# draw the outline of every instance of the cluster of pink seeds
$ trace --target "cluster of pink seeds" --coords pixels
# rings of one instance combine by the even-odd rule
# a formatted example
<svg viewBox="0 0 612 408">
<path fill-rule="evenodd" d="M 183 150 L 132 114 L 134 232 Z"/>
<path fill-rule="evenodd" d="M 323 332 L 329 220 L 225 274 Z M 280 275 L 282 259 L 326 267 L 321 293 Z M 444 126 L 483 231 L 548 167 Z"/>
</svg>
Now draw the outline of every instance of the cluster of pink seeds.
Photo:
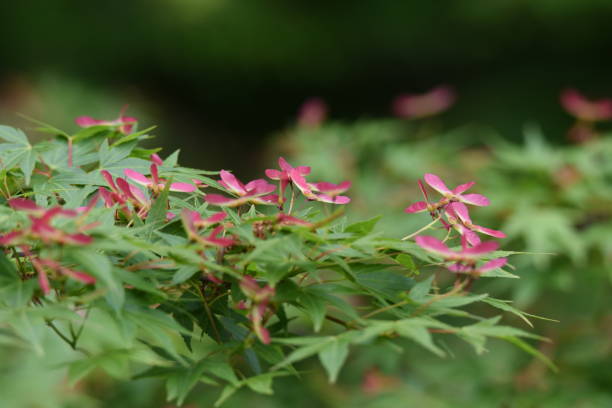
<svg viewBox="0 0 612 408">
<path fill-rule="evenodd" d="M 469 274 L 473 276 L 478 276 L 483 273 L 503 266 L 507 263 L 507 258 L 496 258 L 477 267 L 477 261 L 493 251 L 497 250 L 500 245 L 496 242 L 482 242 L 478 233 L 502 239 L 506 236 L 503 232 L 487 228 L 473 223 L 466 205 L 487 206 L 491 203 L 488 198 L 479 194 L 463 194 L 476 183 L 474 182 L 462 184 L 453 189 L 449 189 L 443 181 L 435 174 L 424 174 L 424 180 L 429 186 L 443 196 L 436 202 L 430 202 L 428 193 L 420 179 L 418 185 L 424 196 L 425 200 L 414 203 L 404 210 L 409 213 L 429 212 L 433 220 L 439 220 L 445 229 L 450 233 L 451 229 L 457 230 L 461 238 L 461 248 L 458 252 L 451 250 L 443 241 L 431 236 L 418 236 L 414 239 L 418 245 L 424 249 L 440 256 L 449 263 L 448 268 L 451 272 Z"/>
</svg>

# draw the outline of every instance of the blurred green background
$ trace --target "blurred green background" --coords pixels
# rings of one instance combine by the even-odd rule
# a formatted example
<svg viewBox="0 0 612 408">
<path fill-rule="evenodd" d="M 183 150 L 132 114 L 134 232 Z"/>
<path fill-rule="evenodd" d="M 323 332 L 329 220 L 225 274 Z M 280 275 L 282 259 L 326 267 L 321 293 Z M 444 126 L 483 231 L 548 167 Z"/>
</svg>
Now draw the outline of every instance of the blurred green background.
<svg viewBox="0 0 612 408">
<path fill-rule="evenodd" d="M 565 135 L 574 120 L 558 106 L 560 90 L 575 86 L 593 97 L 612 96 L 612 4 L 609 0 L 377 1 L 314 1 L 145 0 L 92 2 L 32 0 L 0 3 L 0 122 L 29 129 L 34 126 L 15 114 L 20 112 L 68 130 L 75 130 L 74 117 L 84 115 L 114 119 L 124 104 L 130 104 L 128 115 L 141 118 L 141 125 L 159 124 L 154 144 L 165 146 L 163 157 L 179 147 L 184 165 L 208 169 L 232 168 L 245 179 L 272 165 L 276 153 L 287 154 L 295 164 L 313 164 L 321 177 L 335 182 L 347 177 L 355 182 L 352 217 L 386 214 L 381 228 L 392 235 L 412 232 L 428 220 L 403 214 L 401 209 L 419 198 L 414 181 L 425 172 L 437 172 L 449 178 L 449 184 L 476 179 L 478 191 L 490 196 L 494 204 L 475 221 L 508 231 L 507 249 L 557 253 L 557 256 L 525 255 L 514 259 L 521 281 L 482 284 L 475 288 L 511 300 L 531 312 L 556 319 L 561 323 L 536 322 L 536 331 L 552 338 L 552 344 L 534 345 L 557 362 L 561 373 L 554 374 L 519 351 L 502 344 L 491 344 L 489 354 L 477 358 L 468 348 L 450 344 L 455 359 L 441 360 L 408 346 L 402 356 L 375 349 L 356 350 L 336 387 L 329 386 L 314 362 L 301 379 L 283 379 L 275 386 L 276 397 L 254 396 L 246 391 L 228 402 L 228 406 L 279 407 L 398 407 L 603 407 L 612 406 L 612 314 L 610 310 L 612 250 L 612 151 L 609 135 L 584 146 L 570 146 Z M 115 382 L 100 372 L 73 389 L 64 382 L 61 368 L 52 361 L 39 361 L 27 351 L 0 350 L 0 402 L 7 407 L 163 407 L 163 385 L 153 381 Z M 459 101 L 446 113 L 429 121 L 392 120 L 391 102 L 399 94 L 425 91 L 441 83 L 455 88 Z M 330 120 L 318 129 L 293 127 L 300 104 L 316 95 L 328 104 Z M 210 406 L 218 391 L 204 387 L 190 399 L 193 407 Z M 50 335 L 48 347 L 61 355 L 64 351 Z"/>
</svg>

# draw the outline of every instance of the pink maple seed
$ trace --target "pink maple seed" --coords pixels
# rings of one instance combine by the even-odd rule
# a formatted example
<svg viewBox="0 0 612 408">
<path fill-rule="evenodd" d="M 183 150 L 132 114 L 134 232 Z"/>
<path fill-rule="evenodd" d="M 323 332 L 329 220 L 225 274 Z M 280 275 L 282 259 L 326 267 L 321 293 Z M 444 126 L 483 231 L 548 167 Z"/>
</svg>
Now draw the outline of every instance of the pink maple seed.
<svg viewBox="0 0 612 408">
<path fill-rule="evenodd" d="M 196 186 L 192 184 L 181 182 L 174 182 L 176 183 L 171 183 L 169 190 L 175 192 L 180 192 L 189 193 L 193 192 L 197 190 Z"/>
<path fill-rule="evenodd" d="M 159 175 L 158 172 L 158 168 L 156 164 L 154 163 L 150 165 L 150 170 L 154 185 L 159 185 L 160 183 Z"/>
<path fill-rule="evenodd" d="M 315 195 L 315 199 L 320 202 L 323 202 L 333 204 L 348 204 L 351 200 L 349 197 L 345 196 L 332 196 L 334 197 L 324 194 L 317 194 L 319 195 Z"/>
<path fill-rule="evenodd" d="M 151 153 L 150 159 L 151 161 L 159 166 L 161 166 L 163 165 L 163 161 L 160 156 L 155 153 L 153 153 L 152 155 Z"/>
<path fill-rule="evenodd" d="M 245 187 L 233 174 L 225 170 L 221 170 L 220 174 L 221 180 L 221 184 L 229 190 L 237 195 L 242 196 L 247 194 Z"/>
<path fill-rule="evenodd" d="M 16 210 L 33 212 L 34 211 L 42 210 L 42 208 L 38 206 L 35 202 L 28 199 L 20 198 L 13 198 L 8 201 L 10 206 Z"/>
<path fill-rule="evenodd" d="M 148 187 L 152 186 L 152 181 L 147 177 L 143 174 L 134 170 L 130 169 L 124 169 L 124 175 L 131 180 L 141 185 Z"/>
<path fill-rule="evenodd" d="M 293 225 L 306 226 L 308 227 L 313 225 L 312 223 L 302 220 L 298 218 L 281 212 L 282 213 L 278 213 L 277 217 L 277 221 L 279 224 L 286 225 Z"/>
<path fill-rule="evenodd" d="M 423 201 L 419 201 L 412 204 L 408 207 L 404 209 L 404 212 L 409 213 L 417 213 L 424 212 L 428 210 L 428 205 L 427 203 Z"/>
<path fill-rule="evenodd" d="M 397 116 L 405 118 L 419 118 L 436 115 L 445 111 L 452 106 L 456 98 L 455 92 L 450 87 L 442 85 L 434 88 L 429 91 L 422 94 L 409 94 L 401 95 L 394 100 L 393 105 L 393 111 Z"/>
<path fill-rule="evenodd" d="M 579 119 L 588 122 L 602 121 L 612 119 L 612 99 L 589 100 L 581 93 L 574 89 L 568 89 L 562 92 L 560 100 L 563 107 L 567 112 Z"/>
<path fill-rule="evenodd" d="M 416 236 L 415 239 L 416 243 L 421 247 L 432 252 L 437 253 L 444 256 L 453 256 L 456 254 L 448 248 L 443 242 L 434 237 L 430 236 Z"/>
<path fill-rule="evenodd" d="M 427 184 L 446 198 L 455 201 L 460 201 L 469 204 L 479 206 L 487 206 L 491 203 L 486 197 L 479 194 L 469 194 L 463 195 L 462 193 L 474 185 L 476 183 L 472 182 L 466 183 L 459 186 L 453 190 L 450 190 L 441 179 L 438 175 L 428 173 L 423 176 Z"/>
<path fill-rule="evenodd" d="M 23 231 L 17 230 L 18 231 L 13 231 L 1 236 L 0 237 L 0 245 L 7 246 L 12 245 L 23 235 Z"/>
<path fill-rule="evenodd" d="M 310 98 L 303 103 L 299 110 L 298 117 L 298 125 L 306 127 L 317 127 L 321 125 L 324 121 L 327 115 L 327 106 L 323 100 L 319 98 Z"/>
</svg>

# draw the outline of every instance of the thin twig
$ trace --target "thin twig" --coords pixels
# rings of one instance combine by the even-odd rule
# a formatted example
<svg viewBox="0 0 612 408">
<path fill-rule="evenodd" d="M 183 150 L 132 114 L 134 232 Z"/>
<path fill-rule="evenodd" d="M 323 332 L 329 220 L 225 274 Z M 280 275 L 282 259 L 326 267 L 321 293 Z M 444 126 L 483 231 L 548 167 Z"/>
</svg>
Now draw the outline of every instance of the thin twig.
<svg viewBox="0 0 612 408">
<path fill-rule="evenodd" d="M 432 227 L 435 223 L 439 221 L 441 217 L 439 216 L 438 216 L 431 222 L 425 226 L 418 230 L 413 233 L 406 236 L 401 239 L 403 241 L 410 239 L 424 231 Z"/>
</svg>

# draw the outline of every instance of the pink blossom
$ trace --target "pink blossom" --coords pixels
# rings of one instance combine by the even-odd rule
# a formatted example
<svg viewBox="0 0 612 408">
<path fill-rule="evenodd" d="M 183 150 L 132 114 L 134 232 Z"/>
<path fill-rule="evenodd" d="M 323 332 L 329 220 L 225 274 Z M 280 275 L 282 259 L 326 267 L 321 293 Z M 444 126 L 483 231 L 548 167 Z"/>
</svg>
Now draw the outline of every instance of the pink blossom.
<svg viewBox="0 0 612 408">
<path fill-rule="evenodd" d="M 79 126 L 85 128 L 93 126 L 116 126 L 120 133 L 127 134 L 125 135 L 132 133 L 133 127 L 138 121 L 136 118 L 124 116 L 125 107 L 120 113 L 119 118 L 112 120 L 101 120 L 95 119 L 89 116 L 80 116 L 75 119 L 75 123 Z"/>
<path fill-rule="evenodd" d="M 277 214 L 277 222 L 282 225 L 296 225 L 309 227 L 313 225 L 313 224 L 309 222 L 293 216 L 281 212 Z"/>
<path fill-rule="evenodd" d="M 307 166 L 303 166 L 293 167 L 281 156 L 278 161 L 280 170 L 274 169 L 267 169 L 266 174 L 270 179 L 280 181 L 279 190 L 280 204 L 284 204 L 284 198 L 287 185 L 290 183 L 298 189 L 307 199 L 336 204 L 346 204 L 351 201 L 349 197 L 338 195 L 349 189 L 352 183 L 346 181 L 336 185 L 336 184 L 326 182 L 312 183 L 307 182 L 305 176 L 310 173 L 311 168 Z"/>
<path fill-rule="evenodd" d="M 251 181 L 245 185 L 231 173 L 225 170 L 221 170 L 220 175 L 221 179 L 219 182 L 221 185 L 232 193 L 238 196 L 238 198 L 230 198 L 216 194 L 207 194 L 204 199 L 210 204 L 231 207 L 236 207 L 250 202 L 257 204 L 267 204 L 272 205 L 278 203 L 278 196 L 270 194 L 277 188 L 263 179 L 258 179 Z"/>
<path fill-rule="evenodd" d="M 68 210 L 58 206 L 47 209 L 39 206 L 31 200 L 20 198 L 9 199 L 9 204 L 14 210 L 26 212 L 30 221 L 30 227 L 10 232 L 0 237 L 0 244 L 5 245 L 14 245 L 22 242 L 22 238 L 26 239 L 28 238 L 39 239 L 47 244 L 52 242 L 61 244 L 82 245 L 88 245 L 93 241 L 91 237 L 82 233 L 68 233 L 57 228 L 52 225 L 53 219 L 58 216 L 73 218 L 77 216 L 78 212 L 74 210 Z"/>
<path fill-rule="evenodd" d="M 612 119 L 612 99 L 589 100 L 585 96 L 574 89 L 568 89 L 562 92 L 560 100 L 562 105 L 567 112 L 579 119 L 584 121 L 591 122 L 602 121 Z"/>
<path fill-rule="evenodd" d="M 36 257 L 31 253 L 29 246 L 25 245 L 21 245 L 20 248 L 29 259 L 37 274 L 38 281 L 42 291 L 46 295 L 50 293 L 51 287 L 47 271 L 49 270 L 53 272 L 59 273 L 75 280 L 77 280 L 85 284 L 95 284 L 96 279 L 87 273 L 75 270 L 64 266 L 52 259 Z"/>
<path fill-rule="evenodd" d="M 158 168 L 158 164 L 152 163 L 150 168 L 152 177 L 150 178 L 132 169 L 125 169 L 124 173 L 126 177 L 139 184 L 147 187 L 155 192 L 161 192 L 165 187 L 165 180 L 159 179 Z M 192 184 L 180 182 L 176 182 L 170 184 L 170 191 L 190 193 L 196 191 L 197 187 Z"/>
<path fill-rule="evenodd" d="M 298 125 L 306 127 L 317 127 L 321 125 L 324 121 L 327 115 L 328 110 L 327 106 L 323 100 L 319 98 L 312 98 L 305 101 L 300 108 L 298 115 Z"/>
<path fill-rule="evenodd" d="M 279 188 L 280 192 L 279 194 L 280 204 L 283 205 L 286 188 L 292 181 L 292 176 L 297 177 L 301 180 L 312 171 L 309 166 L 300 166 L 294 167 L 289 164 L 283 157 L 279 157 L 278 162 L 280 170 L 274 169 L 268 169 L 264 171 L 267 177 L 273 180 L 280 181 Z M 306 183 L 304 178 L 302 185 Z M 306 187 L 307 191 L 308 187 Z"/>
<path fill-rule="evenodd" d="M 479 194 L 461 194 L 473 186 L 476 182 L 471 182 L 459 185 L 453 190 L 449 189 L 441 179 L 437 175 L 428 173 L 424 175 L 425 182 L 436 191 L 443 195 L 443 199 L 433 205 L 428 202 L 417 202 L 407 207 L 404 211 L 408 213 L 414 213 L 428 211 L 433 215 L 439 209 L 443 208 L 451 202 L 459 202 L 479 206 L 487 206 L 491 203 L 488 198 Z M 427 200 L 427 194 L 422 184 L 419 179 L 419 186 Z"/>
<path fill-rule="evenodd" d="M 441 241 L 434 237 L 430 236 L 418 236 L 414 239 L 418 245 L 427 251 L 435 253 L 441 256 L 447 261 L 468 262 L 481 258 L 485 254 L 498 250 L 499 244 L 491 241 L 487 242 L 483 242 L 473 247 L 462 246 L 461 251 L 453 251 L 449 248 Z"/>
<path fill-rule="evenodd" d="M 160 156 L 155 153 L 153 153 L 152 155 L 151 153 L 150 159 L 153 163 L 159 166 L 161 166 L 163 165 L 163 161 Z"/>
<path fill-rule="evenodd" d="M 340 195 L 345 192 L 350 188 L 352 183 L 349 181 L 345 181 L 338 184 L 335 184 L 327 182 L 311 183 L 309 184 L 311 191 L 318 192 L 315 196 L 317 201 L 318 201 L 336 204 L 346 204 L 350 202 L 350 198 L 346 196 Z"/>
<path fill-rule="evenodd" d="M 250 311 L 248 316 L 253 325 L 253 329 L 257 337 L 265 344 L 269 344 L 271 340 L 270 337 L 269 332 L 264 326 L 264 321 L 265 315 L 269 308 L 268 306 L 275 293 L 275 289 L 269 285 L 264 286 L 263 288 L 259 286 L 255 279 L 249 275 L 245 275 L 240 282 L 240 287 L 242 291 L 251 301 Z"/>
<path fill-rule="evenodd" d="M 469 265 L 463 264 L 458 263 L 449 265 L 448 268 L 450 271 L 458 273 L 465 273 L 478 276 L 488 271 L 503 267 L 507 262 L 507 258 L 496 258 L 485 263 L 479 267 L 477 267 L 473 264 Z"/>
<path fill-rule="evenodd" d="M 393 103 L 393 110 L 396 116 L 407 118 L 418 118 L 436 115 L 445 111 L 452 106 L 456 98 L 455 93 L 449 86 L 438 86 L 423 94 L 407 94 L 397 97 Z"/>
<path fill-rule="evenodd" d="M 447 219 L 451 226 L 455 228 L 460 234 L 466 238 L 468 243 L 473 246 L 480 244 L 480 239 L 475 232 L 480 232 L 480 233 L 498 238 L 505 238 L 506 236 L 503 232 L 491 229 L 481 226 L 472 223 L 467 207 L 461 202 L 452 202 L 446 206 L 445 211 Z"/>
<path fill-rule="evenodd" d="M 218 212 L 207 218 L 203 219 L 198 212 L 185 209 L 183 209 L 181 213 L 181 219 L 189 237 L 191 239 L 205 245 L 220 247 L 228 247 L 234 244 L 234 240 L 230 238 L 218 237 L 219 233 L 223 232 L 224 227 L 220 225 L 213 229 L 208 236 L 204 236 L 200 235 L 199 230 L 219 223 L 226 218 L 227 214 L 223 212 Z"/>
</svg>

